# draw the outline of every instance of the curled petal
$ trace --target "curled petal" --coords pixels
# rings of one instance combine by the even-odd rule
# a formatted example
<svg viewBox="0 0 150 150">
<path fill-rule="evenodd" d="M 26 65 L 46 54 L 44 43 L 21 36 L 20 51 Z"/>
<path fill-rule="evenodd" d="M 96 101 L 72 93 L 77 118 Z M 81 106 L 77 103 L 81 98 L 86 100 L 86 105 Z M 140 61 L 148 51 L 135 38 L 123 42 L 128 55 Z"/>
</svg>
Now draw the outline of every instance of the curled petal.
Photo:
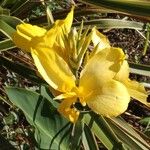
<svg viewBox="0 0 150 150">
<path fill-rule="evenodd" d="M 82 71 L 81 73 L 80 86 L 81 87 L 83 88 L 83 91 L 85 94 L 86 95 L 91 92 L 91 91 L 95 89 L 95 85 L 101 86 L 101 87 L 107 82 L 112 79 L 113 79 L 116 74 L 120 69 L 121 65 L 125 55 L 124 54 L 122 50 L 118 48 L 109 48 L 101 51 L 92 57 L 87 63 L 85 67 Z"/>
<path fill-rule="evenodd" d="M 129 78 L 129 66 L 126 60 L 125 60 L 122 65 L 119 71 L 115 77 L 115 80 L 117 80 L 121 82 L 126 86 L 131 97 L 138 100 L 142 103 L 146 105 L 148 105 L 147 101 L 147 97 L 148 95 L 143 85 L 135 81 L 131 81 Z"/>
<path fill-rule="evenodd" d="M 104 116 L 109 117 L 115 117 L 123 113 L 127 109 L 129 101 L 130 101 L 130 96 L 125 86 L 121 83 L 117 81 L 114 80 L 110 81 L 104 85 L 103 86 L 102 88 L 96 87 L 95 88 L 95 92 L 94 90 L 92 94 L 86 98 L 87 104 L 93 111 Z"/>
<path fill-rule="evenodd" d="M 28 24 L 24 23 L 25 24 L 21 24 L 17 26 L 17 30 L 23 34 L 27 36 L 32 38 L 36 36 L 40 37 L 44 35 L 46 31 L 44 28 L 39 27 L 35 25 Z"/>
<path fill-rule="evenodd" d="M 97 30 L 98 29 L 94 28 L 93 27 L 92 32 L 93 30 L 92 41 L 94 45 L 94 47 L 98 45 L 96 44 L 100 44 L 98 46 L 98 51 L 95 53 L 97 53 L 102 50 L 106 48 L 110 48 L 110 44 L 108 38 Z"/>
<path fill-rule="evenodd" d="M 29 24 L 24 23 L 22 24 L 21 24 L 17 26 L 17 30 L 14 34 L 12 38 L 13 38 L 13 40 L 17 47 L 18 47 L 28 52 L 30 52 L 31 47 L 31 43 L 30 43 L 33 37 L 41 37 L 45 35 L 46 31 L 44 28 L 40 28 L 40 27 L 33 25 L 35 26 L 33 26 Z"/>
<path fill-rule="evenodd" d="M 71 71 L 70 71 L 69 67 L 65 61 L 53 50 L 43 46 L 44 45 L 39 46 L 39 45 L 35 48 L 37 49 L 32 49 L 31 52 L 33 58 L 36 66 L 39 72 L 44 79 L 50 86 L 56 90 L 60 91 L 61 92 L 70 92 L 73 87 L 75 87 L 75 78 Z"/>
<path fill-rule="evenodd" d="M 136 99 L 142 103 L 146 105 L 149 105 L 150 106 L 147 101 L 148 94 L 145 89 L 144 86 L 136 81 L 126 80 L 128 81 L 124 82 L 127 88 L 129 93 L 132 98 Z"/>
<path fill-rule="evenodd" d="M 75 123 L 78 119 L 79 115 L 79 111 L 75 108 L 74 109 L 72 105 L 74 105 L 72 104 L 76 102 L 76 98 L 71 98 L 69 99 L 64 99 L 61 103 L 58 108 L 59 113 L 62 114 L 62 115 L 73 123 Z"/>
</svg>

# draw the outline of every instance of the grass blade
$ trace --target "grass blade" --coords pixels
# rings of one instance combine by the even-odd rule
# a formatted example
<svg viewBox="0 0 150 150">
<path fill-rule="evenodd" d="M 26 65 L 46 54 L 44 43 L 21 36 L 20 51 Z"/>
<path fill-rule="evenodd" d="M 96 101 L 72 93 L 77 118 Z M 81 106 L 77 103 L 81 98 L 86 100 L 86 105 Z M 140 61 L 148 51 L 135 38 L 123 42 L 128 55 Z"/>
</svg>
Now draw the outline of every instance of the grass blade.
<svg viewBox="0 0 150 150">
<path fill-rule="evenodd" d="M 134 0 L 130 1 L 132 0 L 121 1 L 123 0 L 78 0 L 84 3 L 86 3 L 94 5 L 97 7 L 102 7 L 107 8 L 113 10 L 115 10 L 122 13 L 136 15 L 134 16 L 148 17 L 148 20 L 150 20 L 149 14 L 150 10 L 150 5 L 149 1 Z"/>
<path fill-rule="evenodd" d="M 12 49 L 16 47 L 13 42 L 9 39 L 5 39 L 7 40 L 0 41 L 0 52 L 5 51 Z"/>
<path fill-rule="evenodd" d="M 0 31 L 10 39 L 11 39 L 11 38 L 13 34 L 16 30 L 9 25 L 5 22 L 2 20 L 0 20 Z"/>
<path fill-rule="evenodd" d="M 95 138 L 89 127 L 85 125 L 84 128 L 83 138 L 82 139 L 84 147 L 86 150 L 88 149 L 89 150 L 98 150 L 99 149 Z"/>
<path fill-rule="evenodd" d="M 133 63 L 129 62 L 130 70 L 131 73 L 142 75 L 146 76 L 150 76 L 150 66 L 146 65 Z"/>
<path fill-rule="evenodd" d="M 87 26 L 91 25 L 93 26 L 97 26 L 95 27 L 103 29 L 112 28 L 127 28 L 132 29 L 141 30 L 145 27 L 144 24 L 144 23 L 133 21 L 129 21 L 117 19 L 96 19 L 98 20 L 85 21 L 84 24 L 84 28 L 87 28 Z M 80 23 L 74 23 L 73 26 L 80 26 Z"/>
<path fill-rule="evenodd" d="M 130 149 L 146 150 L 150 149 L 150 147 L 146 142 L 146 141 L 141 138 L 140 135 L 135 132 L 121 117 L 117 117 L 119 118 L 107 119 L 105 120 L 107 120 L 109 124 L 120 139 L 126 144 L 130 147 Z"/>
</svg>

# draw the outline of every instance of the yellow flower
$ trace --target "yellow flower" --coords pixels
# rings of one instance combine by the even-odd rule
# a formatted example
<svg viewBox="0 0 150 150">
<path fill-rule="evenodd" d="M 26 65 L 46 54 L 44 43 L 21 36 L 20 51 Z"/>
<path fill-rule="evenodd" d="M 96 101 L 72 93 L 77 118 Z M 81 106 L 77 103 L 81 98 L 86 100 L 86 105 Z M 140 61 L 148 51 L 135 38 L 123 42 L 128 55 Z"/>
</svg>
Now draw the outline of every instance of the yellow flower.
<svg viewBox="0 0 150 150">
<path fill-rule="evenodd" d="M 62 100 L 59 106 L 58 111 L 65 117 L 74 123 L 77 121 L 80 111 L 76 108 L 75 103 L 80 102 L 83 106 L 87 105 L 95 112 L 101 115 L 109 117 L 117 116 L 123 113 L 127 108 L 130 101 L 130 96 L 137 99 L 145 104 L 147 104 L 146 100 L 147 94 L 143 86 L 137 82 L 129 80 L 129 68 L 122 49 L 118 48 L 111 47 L 107 38 L 94 28 L 92 30 L 88 35 L 84 32 L 80 37 L 79 34 L 76 30 L 70 31 L 71 26 L 73 18 L 73 8 L 65 19 L 56 21 L 53 27 L 48 31 L 42 30 L 38 26 L 39 31 L 28 33 L 27 28 L 25 28 L 23 24 L 19 26 L 24 28 L 22 30 L 18 29 L 18 30 L 14 37 L 15 43 L 21 48 L 31 51 L 32 56 L 34 60 L 36 66 L 39 72 L 45 81 L 55 90 L 60 92 L 61 94 L 53 98 Z M 92 41 L 93 45 L 93 49 L 91 53 L 87 52 L 89 45 Z M 85 61 L 84 56 L 89 57 L 87 62 L 83 62 Z M 32 28 L 36 28 L 34 26 L 26 25 Z M 20 43 L 19 41 L 19 37 L 23 39 Z M 83 69 L 79 71 L 81 66 Z M 28 45 L 25 45 L 25 40 Z M 83 68 L 82 64 L 84 64 Z"/>
<path fill-rule="evenodd" d="M 40 49 L 36 49 L 32 50 L 32 55 L 36 66 L 37 66 L 38 70 L 42 76 L 47 82 L 48 84 L 56 90 L 58 90 L 63 93 L 54 99 L 64 99 L 58 108 L 59 112 L 69 119 L 71 121 L 75 123 L 78 117 L 79 111 L 74 107 L 74 103 L 79 99 L 82 105 L 87 104 L 95 112 L 102 115 L 107 116 L 115 116 L 119 115 L 124 112 L 127 108 L 128 104 L 130 100 L 130 96 L 127 89 L 124 84 L 114 79 L 117 72 L 119 71 L 122 64 L 122 59 L 124 55 L 121 49 L 115 48 L 111 48 L 105 49 L 99 52 L 90 59 L 87 63 L 85 67 L 81 72 L 81 75 L 78 88 L 75 83 L 75 76 L 71 72 L 67 63 L 58 55 L 54 51 L 50 50 L 45 50 L 40 47 Z"/>
<path fill-rule="evenodd" d="M 34 26 L 30 24 L 24 23 L 17 26 L 17 32 L 15 32 L 12 38 L 14 42 L 18 47 L 27 52 L 30 52 L 35 43 L 38 41 L 42 43 L 44 43 L 45 47 L 49 47 L 49 48 L 54 46 L 54 42 L 57 45 L 61 44 L 61 45 L 63 44 L 62 37 L 63 36 L 61 36 L 63 32 L 69 33 L 70 31 L 73 19 L 73 13 L 74 7 L 72 7 L 71 11 L 64 20 L 57 20 L 54 24 L 52 28 L 48 31 L 46 29 L 39 27 L 35 25 Z"/>
</svg>

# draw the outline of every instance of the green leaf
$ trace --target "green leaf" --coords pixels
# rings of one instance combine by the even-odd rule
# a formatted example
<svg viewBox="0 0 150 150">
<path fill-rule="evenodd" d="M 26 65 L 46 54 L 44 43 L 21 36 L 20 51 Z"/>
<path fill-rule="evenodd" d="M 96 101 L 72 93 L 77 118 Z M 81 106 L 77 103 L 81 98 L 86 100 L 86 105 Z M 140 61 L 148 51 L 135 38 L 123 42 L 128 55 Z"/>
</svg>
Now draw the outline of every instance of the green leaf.
<svg viewBox="0 0 150 150">
<path fill-rule="evenodd" d="M 37 93 L 36 93 L 32 91 L 19 88 L 7 87 L 6 86 L 6 91 L 10 100 L 18 107 L 23 111 L 26 117 L 30 124 L 34 126 L 36 130 L 35 135 L 37 141 L 40 149 L 57 149 L 59 148 L 62 149 L 68 149 L 69 143 L 69 137 L 67 131 L 70 129 L 68 125 L 69 125 L 67 121 L 59 114 L 54 106 L 45 98 Z"/>
<path fill-rule="evenodd" d="M 46 98 L 48 101 L 49 99 L 49 102 L 53 104 L 53 106 L 57 108 L 59 103 L 57 101 L 53 100 L 54 96 L 52 95 L 50 91 L 49 86 L 41 86 L 40 94 Z"/>
<path fill-rule="evenodd" d="M 145 27 L 144 24 L 144 23 L 133 21 L 129 21 L 117 19 L 98 19 L 96 20 L 84 21 L 84 28 L 87 28 L 87 26 L 91 25 L 101 29 L 116 28 L 127 28 L 132 29 L 141 30 Z M 73 26 L 80 26 L 80 23 L 74 23 Z"/>
<path fill-rule="evenodd" d="M 6 35 L 10 40 L 13 34 L 16 30 L 9 25 L 7 23 L 2 20 L 0 20 L 0 32 L 1 32 L 5 35 Z"/>
<path fill-rule="evenodd" d="M 6 15 L 10 15 L 10 13 L 9 9 L 5 9 L 0 6 L 0 15 L 3 15 L 1 14 Z"/>
<path fill-rule="evenodd" d="M 107 123 L 104 118 L 99 115 L 96 115 L 96 114 L 92 112 L 92 114 L 91 112 L 89 116 L 89 114 L 85 114 L 83 120 L 84 122 L 91 130 L 99 139 L 107 149 L 111 149 L 116 148 L 125 149 L 124 146 L 118 138 L 114 133 L 112 129 L 111 129 Z"/>
<path fill-rule="evenodd" d="M 82 120 L 81 122 L 82 117 L 79 117 L 78 122 L 77 120 L 76 124 L 73 125 L 73 127 L 71 135 L 71 148 L 70 146 L 71 150 L 75 150 L 80 149 L 81 145 L 81 140 L 83 129 L 83 125 Z"/>
<path fill-rule="evenodd" d="M 138 122 L 140 123 L 147 126 L 149 124 L 150 126 L 150 117 L 146 117 L 142 119 Z"/>
<path fill-rule="evenodd" d="M 23 22 L 19 19 L 15 17 L 4 15 L 0 15 L 0 36 L 4 37 L 3 36 L 3 34 L 10 39 L 12 39 L 12 37 L 14 33 L 16 30 L 16 26 L 21 23 Z M 9 48 L 9 46 L 6 46 L 6 49 L 4 50 L 8 49 L 11 49 L 11 47 Z M 10 41 L 8 44 L 11 44 L 12 47 L 12 43 Z M 5 42 L 2 44 L 5 44 L 6 40 Z"/>
<path fill-rule="evenodd" d="M 18 24 L 23 23 L 23 21 L 18 18 L 13 16 L 1 15 L 0 16 L 0 20 L 4 21 L 6 23 L 10 26 L 15 29 Z"/>
<path fill-rule="evenodd" d="M 150 8 L 150 4 L 149 1 L 143 0 L 144 1 L 138 0 L 128 0 L 124 1 L 120 0 L 79 0 L 79 1 L 90 4 L 95 5 L 97 7 L 107 8 L 113 10 L 115 10 L 122 13 L 136 15 L 136 16 L 145 17 L 149 17 Z"/>
<path fill-rule="evenodd" d="M 82 139 L 83 145 L 86 150 L 98 150 L 99 149 L 97 143 L 97 142 L 94 135 L 91 131 L 91 129 L 87 126 L 85 124 L 84 129 L 84 131 L 82 135 Z"/>
<path fill-rule="evenodd" d="M 142 119 L 138 122 L 141 124 L 145 126 L 146 126 L 144 132 L 149 138 L 150 136 L 150 117 L 146 117 Z M 150 141 L 150 138 L 149 139 Z"/>
<path fill-rule="evenodd" d="M 150 148 L 150 147 L 146 142 L 145 140 L 141 138 L 141 136 L 132 129 L 121 117 L 116 118 L 110 119 L 108 118 L 106 119 L 110 126 L 122 142 L 126 145 L 131 149 L 145 150 L 149 150 Z"/>
</svg>

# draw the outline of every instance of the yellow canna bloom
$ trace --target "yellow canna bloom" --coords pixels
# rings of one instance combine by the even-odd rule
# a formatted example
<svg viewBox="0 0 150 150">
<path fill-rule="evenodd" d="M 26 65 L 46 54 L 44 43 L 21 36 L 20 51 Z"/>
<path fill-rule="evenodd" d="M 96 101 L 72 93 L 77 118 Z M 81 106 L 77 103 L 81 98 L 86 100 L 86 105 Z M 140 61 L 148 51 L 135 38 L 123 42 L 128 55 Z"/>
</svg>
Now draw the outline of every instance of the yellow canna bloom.
<svg viewBox="0 0 150 150">
<path fill-rule="evenodd" d="M 49 48 L 54 46 L 54 42 L 57 45 L 61 44 L 61 45 L 63 44 L 62 37 L 63 36 L 61 36 L 63 32 L 69 33 L 70 31 L 73 19 L 73 12 L 74 8 L 73 6 L 70 12 L 64 20 L 57 20 L 54 24 L 52 28 L 48 31 L 46 29 L 39 27 L 38 26 L 25 23 L 18 25 L 16 29 L 17 29 L 17 32 L 15 32 L 12 38 L 14 42 L 18 47 L 27 52 L 30 52 L 32 47 L 33 47 L 35 42 L 36 44 L 38 39 L 39 42 L 41 39 L 43 44 L 44 42 L 45 46 L 49 47 Z"/>
<path fill-rule="evenodd" d="M 129 67 L 127 62 L 125 59 L 125 55 L 121 48 L 117 48 L 111 47 L 107 38 L 97 30 L 94 27 L 89 34 L 87 29 L 82 35 L 79 30 L 78 33 L 75 29 L 71 30 L 71 26 L 73 18 L 73 8 L 64 20 L 57 20 L 52 28 L 48 32 L 43 29 L 30 25 L 23 24 L 16 28 L 18 29 L 14 36 L 14 40 L 17 46 L 23 49 L 30 51 L 33 58 L 36 66 L 40 74 L 43 78 L 54 90 L 59 91 L 60 94 L 55 97 L 54 99 L 62 100 L 57 110 L 65 117 L 69 120 L 74 123 L 77 121 L 80 112 L 76 106 L 76 102 L 80 102 L 83 106 L 88 105 L 94 112 L 107 117 L 117 116 L 123 113 L 127 108 L 130 101 L 130 97 L 136 98 L 136 99 L 145 104 L 147 104 L 146 100 L 147 94 L 143 86 L 137 82 L 129 80 Z M 34 29 L 30 31 L 30 35 L 28 29 L 24 26 L 27 26 Z M 92 50 L 88 51 L 91 42 L 93 46 Z M 37 30 L 34 32 L 35 28 L 39 30 L 39 34 Z M 19 42 L 20 38 L 22 40 Z M 26 42 L 27 44 L 23 43 Z"/>
</svg>

